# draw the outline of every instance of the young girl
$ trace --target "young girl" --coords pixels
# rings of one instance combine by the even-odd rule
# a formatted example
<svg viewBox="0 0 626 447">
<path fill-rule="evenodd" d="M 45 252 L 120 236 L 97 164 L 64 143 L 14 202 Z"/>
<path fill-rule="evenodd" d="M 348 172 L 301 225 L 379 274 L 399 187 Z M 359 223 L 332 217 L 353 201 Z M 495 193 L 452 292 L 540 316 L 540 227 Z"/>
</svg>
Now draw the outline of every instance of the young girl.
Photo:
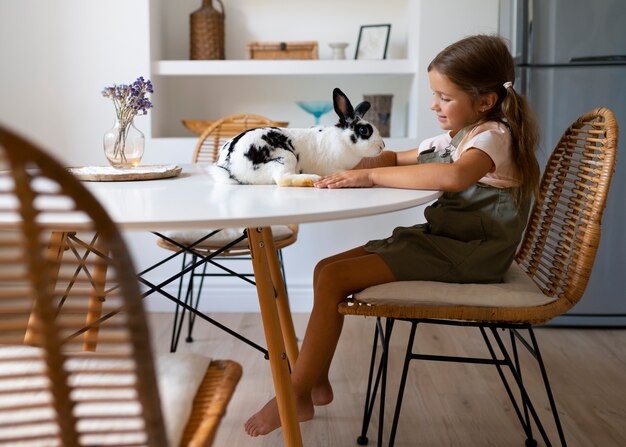
<svg viewBox="0 0 626 447">
<path fill-rule="evenodd" d="M 322 260 L 316 266 L 313 279 L 314 304 L 299 356 L 291 374 L 299 421 L 306 421 L 314 416 L 314 406 L 329 404 L 333 398 L 328 372 L 343 324 L 343 316 L 338 313 L 336 305 L 354 293 L 373 285 L 403 280 L 429 280 L 463 283 L 499 282 L 510 265 L 526 224 L 530 201 L 538 185 L 539 170 L 535 155 L 537 144 L 537 128 L 525 99 L 517 94 L 512 84 L 515 73 L 513 60 L 503 40 L 496 36 L 478 35 L 466 38 L 445 48 L 428 66 L 428 76 L 433 95 L 431 107 L 445 133 L 423 141 L 417 149 L 396 153 L 387 150 L 377 157 L 365 159 L 352 170 L 324 177 L 316 183 L 318 188 L 369 187 L 376 186 L 440 190 L 444 192 L 438 201 L 425 209 L 426 224 L 396 228 L 390 237 L 375 241 Z M 245 431 L 252 436 L 266 434 L 281 426 L 276 403 L 273 399 L 245 423 Z"/>
</svg>

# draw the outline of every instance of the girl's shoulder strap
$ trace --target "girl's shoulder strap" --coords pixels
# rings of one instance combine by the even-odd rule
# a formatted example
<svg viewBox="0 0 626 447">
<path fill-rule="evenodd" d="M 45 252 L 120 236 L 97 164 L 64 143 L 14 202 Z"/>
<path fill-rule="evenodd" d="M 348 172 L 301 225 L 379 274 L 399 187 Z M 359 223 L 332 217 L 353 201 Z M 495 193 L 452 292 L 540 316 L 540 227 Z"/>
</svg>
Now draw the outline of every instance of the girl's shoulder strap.
<svg viewBox="0 0 626 447">
<path fill-rule="evenodd" d="M 467 126 L 458 131 L 452 139 L 450 143 L 451 147 L 452 146 L 456 149 L 460 143 L 470 130 L 474 128 L 476 126 L 473 124 L 468 126 Z"/>
</svg>

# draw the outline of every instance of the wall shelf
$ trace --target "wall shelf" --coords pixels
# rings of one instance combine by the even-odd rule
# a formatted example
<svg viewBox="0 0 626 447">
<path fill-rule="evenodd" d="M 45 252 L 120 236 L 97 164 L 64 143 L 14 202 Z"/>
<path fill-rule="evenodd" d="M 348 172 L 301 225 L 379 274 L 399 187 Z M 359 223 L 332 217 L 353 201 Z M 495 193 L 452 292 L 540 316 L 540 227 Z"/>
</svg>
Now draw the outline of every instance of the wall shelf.
<svg viewBox="0 0 626 447">
<path fill-rule="evenodd" d="M 417 68 L 417 61 L 408 59 L 389 59 L 385 60 L 216 60 L 207 61 L 193 60 L 161 60 L 153 62 L 152 71 L 153 75 L 168 76 L 228 76 L 289 75 L 382 75 L 415 75 Z"/>
</svg>

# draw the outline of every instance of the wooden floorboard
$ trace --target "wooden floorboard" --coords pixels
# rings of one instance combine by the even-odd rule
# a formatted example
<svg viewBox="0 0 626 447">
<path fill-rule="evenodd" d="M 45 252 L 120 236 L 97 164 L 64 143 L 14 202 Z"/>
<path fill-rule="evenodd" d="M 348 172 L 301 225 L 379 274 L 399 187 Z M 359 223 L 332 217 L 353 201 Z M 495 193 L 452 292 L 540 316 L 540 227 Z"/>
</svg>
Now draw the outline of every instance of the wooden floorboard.
<svg viewBox="0 0 626 447">
<path fill-rule="evenodd" d="M 413 361 L 411 366 L 395 445 L 399 447 L 444 446 L 524 446 L 525 438 L 495 368 L 487 365 L 467 365 Z M 626 329 L 586 329 L 540 328 L 536 332 L 548 371 L 569 446 L 626 446 Z M 374 318 L 347 317 L 331 371 L 336 400 L 326 407 L 318 407 L 314 420 L 301 424 L 304 446 L 356 446 L 356 438 L 360 432 L 374 323 Z M 203 321 L 196 320 L 193 343 L 186 343 L 183 336 L 179 350 L 203 353 L 217 359 L 234 359 L 243 365 L 243 376 L 221 425 L 214 446 L 219 447 L 274 447 L 283 445 L 280 430 L 264 437 L 250 438 L 243 431 L 243 422 L 273 395 L 268 361 L 257 351 Z M 423 352 L 462 355 L 485 355 L 482 338 L 475 329 L 421 325 L 415 343 Z M 409 325 L 400 321 L 394 329 L 390 361 L 389 392 L 385 417 L 385 446 L 393 414 L 393 406 L 401 372 Z M 211 317 L 264 345 L 260 314 L 216 314 Z M 554 445 L 560 445 L 550 417 L 548 402 L 540 392 L 543 386 L 536 370 L 530 367 L 524 375 L 531 393 L 537 394 L 537 410 L 545 421 Z M 150 314 L 155 350 L 168 351 L 173 316 L 169 314 Z M 308 315 L 294 314 L 297 336 L 303 335 Z M 368 445 L 376 445 L 378 418 L 374 415 L 370 428 Z M 532 364 L 528 355 L 521 355 L 523 364 Z"/>
</svg>

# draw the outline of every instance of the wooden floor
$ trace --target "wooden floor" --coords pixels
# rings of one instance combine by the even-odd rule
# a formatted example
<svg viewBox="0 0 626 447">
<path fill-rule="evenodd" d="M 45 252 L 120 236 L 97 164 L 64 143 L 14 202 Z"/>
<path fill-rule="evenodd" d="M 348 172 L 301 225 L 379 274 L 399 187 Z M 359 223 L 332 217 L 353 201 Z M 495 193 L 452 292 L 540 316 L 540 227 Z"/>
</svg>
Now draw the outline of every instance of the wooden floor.
<svg viewBox="0 0 626 447">
<path fill-rule="evenodd" d="M 399 447 L 414 446 L 524 446 L 525 438 L 494 367 L 485 365 L 464 365 L 413 361 L 411 367 L 395 445 Z M 569 446 L 626 446 L 626 330 L 542 328 L 536 331 L 546 364 Z M 314 420 L 301 424 L 304 446 L 356 446 L 356 438 L 360 431 L 374 319 L 348 316 L 330 374 L 336 400 L 327 407 L 318 407 Z M 197 321 L 193 344 L 182 341 L 178 350 L 204 353 L 216 359 L 232 359 L 242 363 L 244 374 L 218 432 L 215 447 L 283 446 L 280 429 L 265 437 L 250 438 L 243 431 L 243 421 L 273 396 L 269 364 L 259 352 L 202 321 Z M 483 354 L 482 338 L 471 329 L 424 326 L 418 330 L 416 344 L 424 353 Z M 389 393 L 385 424 L 389 428 L 393 413 L 393 401 L 397 388 L 409 325 L 400 321 L 394 330 L 390 363 Z M 216 314 L 214 318 L 264 345 L 259 314 Z M 155 349 L 168 351 L 172 317 L 168 314 L 150 314 Z M 554 445 L 559 445 L 555 430 L 548 416 L 549 406 L 542 393 L 536 401 Z M 532 392 L 542 389 L 534 369 L 529 369 L 525 377 Z M 294 319 L 298 336 L 302 336 L 309 315 L 295 314 Z M 371 446 L 376 444 L 377 417 L 373 417 L 369 436 Z M 528 357 L 521 356 L 525 364 L 531 364 Z"/>
</svg>

